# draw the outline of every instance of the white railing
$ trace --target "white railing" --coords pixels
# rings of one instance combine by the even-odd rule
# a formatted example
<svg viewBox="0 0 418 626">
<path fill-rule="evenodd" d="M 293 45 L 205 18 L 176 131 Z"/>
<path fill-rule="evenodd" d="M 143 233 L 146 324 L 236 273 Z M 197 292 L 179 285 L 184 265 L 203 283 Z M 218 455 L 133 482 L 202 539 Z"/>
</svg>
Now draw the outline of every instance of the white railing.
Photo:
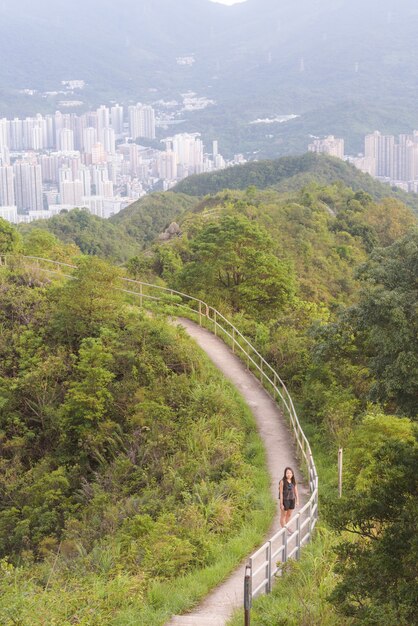
<svg viewBox="0 0 418 626">
<path fill-rule="evenodd" d="M 214 334 L 220 336 L 245 363 L 250 370 L 259 377 L 263 385 L 274 400 L 278 403 L 292 430 L 300 459 L 304 464 L 309 485 L 310 497 L 308 501 L 292 520 L 296 527 L 291 536 L 285 527 L 279 531 L 268 541 L 250 556 L 247 571 L 250 581 L 246 588 L 250 596 L 247 602 L 261 594 L 270 592 L 273 580 L 283 563 L 292 558 L 299 558 L 301 549 L 310 539 L 318 517 L 318 476 L 309 443 L 302 429 L 291 397 L 283 381 L 271 366 L 234 325 L 217 310 L 199 299 L 169 288 L 127 278 L 120 277 L 120 286 L 115 288 L 140 301 L 138 305 L 153 307 L 155 303 L 166 308 L 171 306 L 180 308 L 185 316 L 195 319 L 201 325 L 208 326 Z M 22 264 L 25 268 L 67 278 L 73 278 L 72 272 L 77 266 L 38 257 L 3 255 L 0 259 L 0 264 L 13 263 Z"/>
</svg>

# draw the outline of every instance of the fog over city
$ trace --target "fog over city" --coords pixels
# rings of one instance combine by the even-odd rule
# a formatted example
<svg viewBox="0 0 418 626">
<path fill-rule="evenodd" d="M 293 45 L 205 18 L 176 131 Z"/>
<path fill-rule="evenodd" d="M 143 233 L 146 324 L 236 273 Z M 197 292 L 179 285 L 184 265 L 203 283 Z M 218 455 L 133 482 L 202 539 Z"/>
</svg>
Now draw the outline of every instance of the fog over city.
<svg viewBox="0 0 418 626">
<path fill-rule="evenodd" d="M 5 216 L 31 221 L 30 211 L 45 211 L 45 217 L 80 202 L 99 215 L 109 216 L 149 191 L 170 188 L 189 174 L 208 172 L 251 160 L 314 151 L 349 159 L 361 170 L 410 191 L 417 189 L 418 169 L 418 102 L 414 91 L 418 17 L 413 1 L 299 0 L 291 4 L 282 0 L 248 0 L 244 2 L 200 0 L 126 0 L 118 5 L 96 0 L 69 3 L 44 0 L 3 1 L 0 6 L 0 84 L 0 158 L 4 181 L 0 201 Z M 23 192 L 25 178 L 35 181 Z"/>
</svg>

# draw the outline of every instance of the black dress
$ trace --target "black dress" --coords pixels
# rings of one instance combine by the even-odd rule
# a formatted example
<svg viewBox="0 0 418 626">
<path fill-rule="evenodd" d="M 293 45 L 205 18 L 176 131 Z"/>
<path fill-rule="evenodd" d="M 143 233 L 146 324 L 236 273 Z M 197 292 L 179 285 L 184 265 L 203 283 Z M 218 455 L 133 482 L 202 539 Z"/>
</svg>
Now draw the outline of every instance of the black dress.
<svg viewBox="0 0 418 626">
<path fill-rule="evenodd" d="M 295 509 L 295 498 L 296 500 L 295 491 L 295 486 L 291 481 L 290 484 L 287 480 L 283 480 L 283 505 L 285 510 L 291 510 Z"/>
</svg>

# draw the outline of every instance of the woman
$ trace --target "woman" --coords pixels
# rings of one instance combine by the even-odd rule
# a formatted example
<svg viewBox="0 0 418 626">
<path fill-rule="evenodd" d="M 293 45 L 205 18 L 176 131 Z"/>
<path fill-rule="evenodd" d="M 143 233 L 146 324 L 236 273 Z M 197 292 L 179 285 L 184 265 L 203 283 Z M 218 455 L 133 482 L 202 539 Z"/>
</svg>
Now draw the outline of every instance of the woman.
<svg viewBox="0 0 418 626">
<path fill-rule="evenodd" d="M 299 503 L 298 490 L 293 470 L 289 467 L 286 467 L 284 471 L 284 475 L 279 484 L 280 514 L 280 523 L 282 528 L 286 526 L 289 522 L 292 514 L 292 512 Z M 288 527 L 288 531 L 291 535 L 292 532 Z"/>
</svg>

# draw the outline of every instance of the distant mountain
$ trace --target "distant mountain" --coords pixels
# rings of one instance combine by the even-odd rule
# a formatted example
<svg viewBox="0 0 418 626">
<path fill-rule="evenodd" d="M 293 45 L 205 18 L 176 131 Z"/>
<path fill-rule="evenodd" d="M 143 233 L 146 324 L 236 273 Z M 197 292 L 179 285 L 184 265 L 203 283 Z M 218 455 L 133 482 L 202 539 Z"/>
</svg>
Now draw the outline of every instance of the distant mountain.
<svg viewBox="0 0 418 626">
<path fill-rule="evenodd" d="M 191 195 L 202 196 L 209 194 L 215 194 L 224 189 L 244 189 L 252 185 L 262 189 L 270 187 L 282 192 L 298 190 L 312 182 L 324 185 L 340 181 L 346 186 L 351 188 L 355 191 L 363 190 L 377 200 L 387 197 L 397 198 L 418 213 L 418 194 L 408 194 L 397 188 L 381 183 L 370 176 L 361 172 L 352 165 L 339 159 L 314 153 L 307 153 L 301 156 L 284 157 L 274 160 L 251 162 L 212 173 L 191 176 L 183 180 L 174 188 L 175 192 Z"/>
<path fill-rule="evenodd" d="M 25 88 L 55 90 L 63 79 L 80 78 L 89 84 L 81 96 L 87 107 L 114 99 L 151 102 L 191 90 L 215 100 L 217 106 L 188 114 L 181 130 L 201 130 L 206 140 L 216 138 L 220 139 L 220 149 L 228 155 L 238 151 L 253 152 L 261 149 L 259 156 L 270 156 L 304 151 L 312 135 L 332 133 L 345 137 L 350 153 L 361 150 L 363 135 L 378 128 L 385 132 L 406 132 L 416 125 L 418 111 L 416 67 L 418 60 L 418 7 L 415 0 L 315 0 L 251 0 L 229 7 L 205 0 L 128 0 L 118 4 L 107 0 L 71 1 L 57 0 L 3 0 L 0 4 L 0 115 L 55 108 L 60 97 L 21 96 L 17 90 Z M 301 116 L 288 123 L 249 124 L 255 120 L 292 113 Z M 194 54 L 195 62 L 193 66 L 178 66 L 176 57 Z"/>
</svg>

